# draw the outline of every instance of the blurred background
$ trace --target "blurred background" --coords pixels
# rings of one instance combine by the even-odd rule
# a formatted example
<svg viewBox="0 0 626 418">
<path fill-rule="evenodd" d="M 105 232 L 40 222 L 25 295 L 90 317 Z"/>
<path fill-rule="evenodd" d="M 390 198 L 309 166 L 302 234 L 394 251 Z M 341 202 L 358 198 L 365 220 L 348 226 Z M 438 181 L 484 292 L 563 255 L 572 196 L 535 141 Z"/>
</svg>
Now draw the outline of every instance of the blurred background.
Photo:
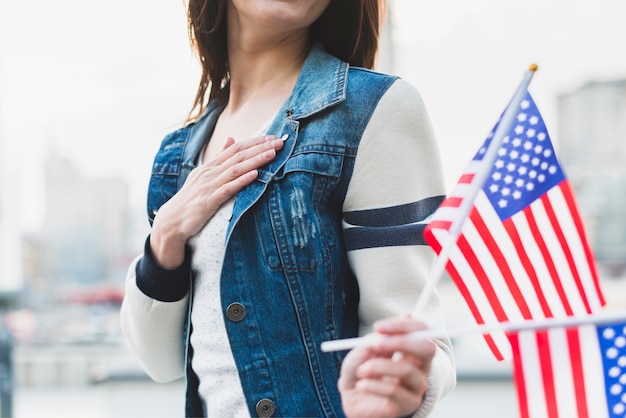
<svg viewBox="0 0 626 418">
<path fill-rule="evenodd" d="M 98 3 L 69 0 L 20 2 L 0 0 L 0 319 L 0 417 L 174 417 L 183 415 L 183 382 L 160 385 L 149 381 L 121 338 L 118 315 L 126 268 L 141 250 L 148 228 L 145 211 L 145 197 L 152 159 L 163 136 L 183 123 L 194 97 L 199 71 L 187 40 L 185 10 L 182 1 L 114 0 Z M 626 59 L 626 3 L 620 0 L 437 0 L 388 0 L 388 21 L 384 30 L 378 69 L 403 76 L 422 92 L 440 143 L 447 184 L 451 187 L 504 108 L 531 62 L 540 65 L 530 89 L 544 117 L 566 174 L 572 183 L 600 269 L 609 309 L 626 309 Z M 459 387 L 439 405 L 433 417 L 466 415 L 488 417 L 516 416 L 517 408 L 509 364 L 493 361 L 479 336 L 454 340 L 459 370 Z M 450 327 L 468 326 L 472 320 L 454 285 L 445 280 L 439 287 Z"/>
</svg>

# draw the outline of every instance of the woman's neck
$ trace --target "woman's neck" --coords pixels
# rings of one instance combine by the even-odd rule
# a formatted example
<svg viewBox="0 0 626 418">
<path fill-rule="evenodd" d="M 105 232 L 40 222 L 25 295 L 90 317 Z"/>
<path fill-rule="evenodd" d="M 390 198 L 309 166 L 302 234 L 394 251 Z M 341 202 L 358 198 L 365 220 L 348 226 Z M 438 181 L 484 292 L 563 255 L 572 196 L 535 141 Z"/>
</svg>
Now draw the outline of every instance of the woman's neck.
<svg viewBox="0 0 626 418">
<path fill-rule="evenodd" d="M 285 99 L 289 96 L 295 84 L 309 49 L 307 33 L 295 33 L 279 39 L 263 39 L 263 37 L 247 38 L 241 34 L 237 36 L 233 36 L 228 45 L 229 63 L 229 101 L 225 111 L 235 112 L 249 101 L 263 101 L 271 97 L 281 96 Z"/>
</svg>

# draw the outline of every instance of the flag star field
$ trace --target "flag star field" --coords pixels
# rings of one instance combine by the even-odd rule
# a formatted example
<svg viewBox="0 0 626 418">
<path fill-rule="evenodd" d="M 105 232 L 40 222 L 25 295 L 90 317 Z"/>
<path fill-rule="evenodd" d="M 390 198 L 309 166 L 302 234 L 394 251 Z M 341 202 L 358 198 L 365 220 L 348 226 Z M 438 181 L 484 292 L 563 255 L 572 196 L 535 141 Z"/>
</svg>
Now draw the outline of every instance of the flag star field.
<svg viewBox="0 0 626 418">
<path fill-rule="evenodd" d="M 602 326 L 598 327 L 598 338 L 602 355 L 607 402 L 610 408 L 609 417 L 626 417 L 626 325 L 624 324 L 609 326 Z"/>
<path fill-rule="evenodd" d="M 521 104 L 519 113 L 516 118 L 516 124 L 510 135 L 504 137 L 492 170 L 483 187 L 485 194 L 502 220 L 509 218 L 533 201 L 545 194 L 549 189 L 563 181 L 565 177 L 559 165 L 545 125 L 534 102 L 525 99 Z M 496 125 L 487 139 L 474 158 L 481 161 L 498 125 Z"/>
</svg>

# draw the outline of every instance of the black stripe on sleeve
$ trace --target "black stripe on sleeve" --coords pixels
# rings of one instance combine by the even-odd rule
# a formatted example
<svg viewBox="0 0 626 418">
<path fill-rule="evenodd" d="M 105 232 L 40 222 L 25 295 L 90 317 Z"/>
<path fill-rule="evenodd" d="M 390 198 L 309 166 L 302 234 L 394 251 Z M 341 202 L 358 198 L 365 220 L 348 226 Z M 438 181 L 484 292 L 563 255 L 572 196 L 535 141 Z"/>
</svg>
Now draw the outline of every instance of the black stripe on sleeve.
<svg viewBox="0 0 626 418">
<path fill-rule="evenodd" d="M 370 248 L 417 245 L 426 245 L 423 234 L 426 223 L 422 224 L 412 224 L 378 228 L 364 227 L 349 228 L 344 230 L 344 234 L 346 249 L 348 251 Z"/>
<path fill-rule="evenodd" d="M 432 214 L 444 200 L 444 195 L 431 197 L 407 204 L 384 208 L 366 210 L 354 211 L 344 213 L 344 220 L 348 223 L 355 226 L 372 227 L 383 227 L 409 224 L 422 221 Z"/>
</svg>

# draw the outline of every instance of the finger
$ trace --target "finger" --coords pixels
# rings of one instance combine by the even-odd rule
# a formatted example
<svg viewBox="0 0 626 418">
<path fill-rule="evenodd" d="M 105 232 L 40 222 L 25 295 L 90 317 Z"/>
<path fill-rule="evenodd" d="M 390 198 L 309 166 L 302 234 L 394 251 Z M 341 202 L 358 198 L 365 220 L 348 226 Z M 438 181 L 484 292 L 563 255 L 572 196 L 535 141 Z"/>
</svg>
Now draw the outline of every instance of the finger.
<svg viewBox="0 0 626 418">
<path fill-rule="evenodd" d="M 254 181 L 258 175 L 258 173 L 255 169 L 244 173 L 223 184 L 215 190 L 216 191 L 207 197 L 212 201 L 209 204 L 210 208 L 215 210 L 234 196 L 241 190 Z"/>
<path fill-rule="evenodd" d="M 353 388 L 358 380 L 356 372 L 360 365 L 373 357 L 374 353 L 367 347 L 354 348 L 349 352 L 342 362 L 340 376 L 338 382 L 338 387 L 341 389 L 349 389 Z"/>
<path fill-rule="evenodd" d="M 389 356 L 393 356 L 397 360 L 406 361 L 411 363 L 423 370 L 429 373 L 433 357 L 436 352 L 436 346 L 431 340 L 414 340 L 407 336 L 388 336 L 380 341 L 374 348 L 376 352 Z M 396 353 L 401 353 L 401 356 L 397 356 Z"/>
<path fill-rule="evenodd" d="M 405 414 L 410 411 L 415 411 L 420 407 L 423 396 L 423 393 L 419 393 L 413 392 L 397 382 L 391 379 L 384 380 L 370 379 L 363 379 L 358 381 L 356 387 L 359 391 L 366 392 L 382 400 L 386 400 L 388 410 L 393 411 L 393 416 L 398 415 Z"/>
<path fill-rule="evenodd" d="M 427 378 L 428 374 L 417 367 L 409 361 L 391 361 L 387 359 L 375 358 L 368 361 L 358 368 L 356 376 L 360 379 L 370 379 L 400 384 L 412 392 L 421 393 L 425 392 L 428 386 Z"/>
<path fill-rule="evenodd" d="M 238 152 L 218 167 L 222 173 L 221 178 L 224 183 L 229 182 L 253 170 L 255 170 L 267 164 L 274 159 L 278 148 L 282 147 L 282 142 L 278 139 L 264 144 L 261 144 L 244 151 Z"/>
<path fill-rule="evenodd" d="M 224 147 L 223 149 L 213 160 L 216 165 L 222 164 L 231 159 L 239 154 L 238 160 L 242 160 L 246 158 L 246 156 L 254 155 L 265 150 L 282 146 L 282 141 L 278 142 L 272 142 L 277 140 L 276 136 L 272 135 L 265 135 L 238 142 L 235 142 L 233 138 L 229 137 L 225 143 L 230 145 Z M 246 152 L 251 150 L 253 152 Z"/>
</svg>

